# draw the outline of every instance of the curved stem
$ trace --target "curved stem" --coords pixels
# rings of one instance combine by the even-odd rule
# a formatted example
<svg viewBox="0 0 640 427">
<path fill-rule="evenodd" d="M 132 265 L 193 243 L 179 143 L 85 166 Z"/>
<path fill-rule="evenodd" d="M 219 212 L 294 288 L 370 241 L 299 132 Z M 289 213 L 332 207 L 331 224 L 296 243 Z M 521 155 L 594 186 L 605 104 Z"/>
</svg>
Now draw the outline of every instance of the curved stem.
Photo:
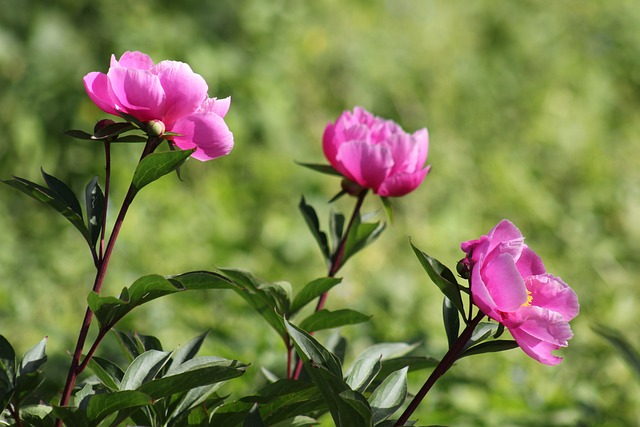
<svg viewBox="0 0 640 427">
<path fill-rule="evenodd" d="M 480 310 L 477 315 L 471 320 L 458 338 L 450 348 L 431 374 L 427 380 L 398 420 L 393 427 L 399 427 L 404 426 L 418 406 L 436 382 L 458 359 L 468 341 L 471 337 L 476 327 L 485 315 Z"/>
<path fill-rule="evenodd" d="M 104 336 L 106 332 L 101 332 L 95 342 L 91 349 L 91 353 L 86 356 L 82 364 L 80 364 L 82 353 L 93 317 L 93 313 L 89 307 L 87 307 L 78 337 L 77 343 L 75 349 L 60 403 L 60 406 L 66 406 L 69 402 L 77 377 L 86 367 L 93 353 Z M 131 184 L 124 199 L 109 239 L 99 263 L 92 290 L 97 293 L 100 293 L 112 253 L 127 212 L 137 192 L 136 188 Z M 150 138 L 145 146 L 140 159 L 141 160 L 155 150 L 162 140 L 159 138 Z M 56 419 L 56 427 L 62 426 L 62 419 Z"/>
<path fill-rule="evenodd" d="M 110 142 L 107 140 L 104 141 L 105 157 L 105 178 L 104 201 L 101 233 L 99 247 L 99 259 L 102 260 L 104 255 L 104 245 L 106 230 L 106 223 L 108 208 L 108 200 L 110 192 L 111 159 L 110 152 Z"/>
<path fill-rule="evenodd" d="M 327 277 L 335 277 L 340 268 L 344 265 L 343 260 L 347 239 L 355 220 L 359 215 L 365 198 L 369 190 L 365 189 L 358 194 L 356 203 L 351 216 L 349 222 L 337 247 L 333 254 L 331 260 Z M 322 310 L 325 304 L 328 294 L 328 290 L 320 296 L 316 307 L 315 312 Z M 298 359 L 294 373 L 293 379 L 298 379 L 300 375 L 303 365 L 302 359 Z M 293 346 L 288 347 L 288 352 L 291 353 L 293 349 Z M 289 363 L 286 369 L 289 370 Z"/>
</svg>

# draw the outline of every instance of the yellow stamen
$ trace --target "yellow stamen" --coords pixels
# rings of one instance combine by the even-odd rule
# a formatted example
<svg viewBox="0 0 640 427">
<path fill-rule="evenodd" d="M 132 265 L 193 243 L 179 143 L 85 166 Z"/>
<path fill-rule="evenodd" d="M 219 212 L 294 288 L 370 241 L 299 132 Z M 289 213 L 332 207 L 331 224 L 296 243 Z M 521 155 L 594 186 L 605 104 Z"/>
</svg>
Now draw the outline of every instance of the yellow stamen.
<svg viewBox="0 0 640 427">
<path fill-rule="evenodd" d="M 526 302 L 522 304 L 522 307 L 530 306 L 533 299 L 531 292 L 528 289 L 527 292 L 527 298 Z"/>
</svg>

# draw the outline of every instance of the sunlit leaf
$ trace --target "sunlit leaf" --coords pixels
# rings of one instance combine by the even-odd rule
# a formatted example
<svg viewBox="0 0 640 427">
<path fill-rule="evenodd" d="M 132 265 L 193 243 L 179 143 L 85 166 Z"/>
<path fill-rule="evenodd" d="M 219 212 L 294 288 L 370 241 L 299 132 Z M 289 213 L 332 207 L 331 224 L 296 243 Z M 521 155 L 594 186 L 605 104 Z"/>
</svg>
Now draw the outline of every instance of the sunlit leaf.
<svg viewBox="0 0 640 427">
<path fill-rule="evenodd" d="M 369 400 L 371 406 L 373 423 L 375 425 L 385 420 L 398 410 L 402 406 L 407 395 L 407 376 L 408 368 L 403 368 L 389 375 L 373 392 Z"/>
<path fill-rule="evenodd" d="M 300 323 L 300 328 L 306 331 L 310 332 L 327 329 L 335 328 L 347 325 L 356 324 L 368 321 L 372 317 L 350 309 L 343 309 L 332 311 L 324 309 L 311 314 Z"/>
<path fill-rule="evenodd" d="M 137 357 L 126 370 L 120 384 L 120 390 L 137 390 L 141 385 L 154 379 L 160 370 L 164 367 L 170 356 L 170 352 L 165 352 L 153 350 L 149 350 Z"/>
<path fill-rule="evenodd" d="M 147 185 L 167 174 L 175 170 L 184 163 L 195 150 L 181 150 L 162 152 L 150 154 L 140 161 L 134 173 L 132 184 L 137 192 Z"/>
<path fill-rule="evenodd" d="M 303 287 L 295 297 L 289 311 L 288 315 L 292 316 L 309 303 L 323 294 L 341 282 L 341 278 L 325 277 L 314 280 Z"/>
<path fill-rule="evenodd" d="M 486 353 L 497 352 L 513 349 L 518 347 L 518 345 L 515 341 L 511 340 L 496 340 L 482 343 L 469 348 L 462 353 L 459 358 L 467 357 L 468 356 Z"/>
<path fill-rule="evenodd" d="M 127 390 L 123 391 L 101 394 L 96 394 L 90 397 L 86 411 L 88 420 L 95 426 L 110 415 L 124 409 L 149 405 L 153 403 L 152 398 L 145 394 L 137 391 Z"/>
<path fill-rule="evenodd" d="M 348 259 L 371 243 L 383 232 L 386 227 L 386 224 L 379 222 L 374 223 L 362 222 L 361 216 L 357 215 L 354 220 L 353 224 L 348 232 L 341 264 L 343 265 L 346 261 Z"/>
<path fill-rule="evenodd" d="M 21 360 L 19 370 L 19 376 L 26 375 L 35 372 L 47 361 L 47 357 L 45 353 L 47 339 L 46 337 L 33 347 L 27 351 Z"/>
<path fill-rule="evenodd" d="M 354 390 L 364 394 L 367 388 L 375 378 L 379 372 L 382 365 L 379 357 L 372 357 L 370 358 L 358 359 L 352 367 L 346 379 L 347 384 Z"/>
<path fill-rule="evenodd" d="M 124 372 L 116 364 L 109 360 L 94 355 L 88 362 L 88 367 L 102 382 L 104 386 L 113 391 L 120 390 L 120 382 L 124 376 Z"/>
</svg>

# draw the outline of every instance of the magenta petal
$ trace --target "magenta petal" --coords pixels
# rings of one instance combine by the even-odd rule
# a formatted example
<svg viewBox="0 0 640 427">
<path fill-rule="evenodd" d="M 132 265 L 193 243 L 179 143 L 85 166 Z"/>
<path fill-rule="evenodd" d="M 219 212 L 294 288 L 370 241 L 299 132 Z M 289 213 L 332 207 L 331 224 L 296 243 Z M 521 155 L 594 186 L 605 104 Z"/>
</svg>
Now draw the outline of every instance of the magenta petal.
<svg viewBox="0 0 640 427">
<path fill-rule="evenodd" d="M 483 279 L 487 285 L 488 290 L 496 304 L 497 309 L 504 312 L 513 312 L 523 305 L 527 300 L 527 291 L 523 279 L 520 275 L 516 267 L 512 257 L 508 254 L 501 254 L 489 262 L 485 263 L 482 272 Z"/>
<path fill-rule="evenodd" d="M 502 317 L 496 310 L 496 304 L 486 286 L 480 273 L 480 269 L 477 265 L 472 272 L 472 283 L 471 290 L 473 298 L 473 303 L 479 307 L 482 312 L 497 321 L 502 321 Z"/>
<path fill-rule="evenodd" d="M 380 145 L 373 145 L 360 141 L 355 141 L 342 144 L 339 148 L 336 159 L 349 174 L 347 177 L 364 187 L 371 188 L 376 191 L 381 184 L 387 177 L 393 165 L 393 160 L 389 149 Z"/>
<path fill-rule="evenodd" d="M 393 175 L 388 178 L 382 183 L 378 189 L 377 194 L 384 197 L 399 197 L 407 194 L 416 189 L 422 182 L 430 169 L 430 165 L 423 170 L 413 173 L 404 173 Z"/>
<path fill-rule="evenodd" d="M 331 123 L 328 123 L 324 130 L 323 137 L 323 149 L 325 156 L 331 165 L 335 167 L 338 163 L 336 159 L 339 144 L 335 141 L 334 137 L 335 133 L 335 125 Z"/>
<path fill-rule="evenodd" d="M 207 98 L 207 93 L 208 87 L 204 79 L 199 75 L 193 72 L 189 65 L 181 62 L 173 61 L 161 61 L 153 70 L 160 80 L 163 89 L 166 96 L 166 104 L 163 118 L 165 123 L 170 126 L 181 117 L 190 115 L 196 112 L 201 105 Z"/>
<path fill-rule="evenodd" d="M 512 313 L 509 322 L 517 322 L 517 329 L 522 330 L 532 337 L 561 346 L 566 346 L 568 340 L 572 338 L 573 334 L 568 322 L 564 320 L 561 314 L 544 308 L 532 306 L 526 306 L 520 308 L 516 313 Z M 507 322 L 505 322 L 506 327 L 511 325 Z"/>
<path fill-rule="evenodd" d="M 565 283 L 561 279 L 548 274 L 532 276 L 527 278 L 525 283 L 532 296 L 532 305 L 548 309 L 560 314 L 566 322 L 571 320 L 579 314 L 579 304 L 577 296 L 573 290 Z"/>
<path fill-rule="evenodd" d="M 525 278 L 532 275 L 544 274 L 546 271 L 543 263 L 540 257 L 532 250 L 526 245 L 523 245 L 521 253 L 516 262 L 517 267 L 521 275 Z"/>
<path fill-rule="evenodd" d="M 234 145 L 233 136 L 228 127 L 222 118 L 216 114 L 210 113 L 199 113 L 178 119 L 171 131 L 182 135 L 173 137 L 173 141 L 180 149 L 188 149 L 197 148 L 192 157 L 202 161 L 206 161 L 229 154 Z"/>
<path fill-rule="evenodd" d="M 147 121 L 153 119 L 163 120 L 165 100 L 165 95 L 158 77 L 147 71 L 123 68 L 124 67 L 116 66 L 109 69 L 108 75 L 110 83 L 110 93 L 118 102 L 117 108 L 124 112 L 133 116 L 142 121 Z"/>
<path fill-rule="evenodd" d="M 109 94 L 109 84 L 107 75 L 99 72 L 91 72 L 84 77 L 83 80 L 86 91 L 91 100 L 101 109 L 107 113 L 115 115 L 119 115 Z"/>
<path fill-rule="evenodd" d="M 112 56 L 111 64 L 112 66 L 116 63 L 123 67 L 135 69 L 140 70 L 147 70 L 151 69 L 154 65 L 154 63 L 149 56 L 141 52 L 135 51 L 134 52 L 126 51 L 121 57 L 119 61 L 115 61 L 115 57 Z"/>
</svg>

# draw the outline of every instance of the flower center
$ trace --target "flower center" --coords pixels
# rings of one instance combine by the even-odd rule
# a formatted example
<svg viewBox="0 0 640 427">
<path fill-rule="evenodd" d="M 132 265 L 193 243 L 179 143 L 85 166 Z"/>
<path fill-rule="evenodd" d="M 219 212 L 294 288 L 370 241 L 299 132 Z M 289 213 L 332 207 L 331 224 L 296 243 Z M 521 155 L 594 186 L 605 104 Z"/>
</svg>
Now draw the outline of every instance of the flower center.
<svg viewBox="0 0 640 427">
<path fill-rule="evenodd" d="M 527 299 L 522 305 L 522 307 L 525 307 L 530 306 L 533 299 L 533 297 L 530 291 L 528 289 L 527 291 Z"/>
</svg>

